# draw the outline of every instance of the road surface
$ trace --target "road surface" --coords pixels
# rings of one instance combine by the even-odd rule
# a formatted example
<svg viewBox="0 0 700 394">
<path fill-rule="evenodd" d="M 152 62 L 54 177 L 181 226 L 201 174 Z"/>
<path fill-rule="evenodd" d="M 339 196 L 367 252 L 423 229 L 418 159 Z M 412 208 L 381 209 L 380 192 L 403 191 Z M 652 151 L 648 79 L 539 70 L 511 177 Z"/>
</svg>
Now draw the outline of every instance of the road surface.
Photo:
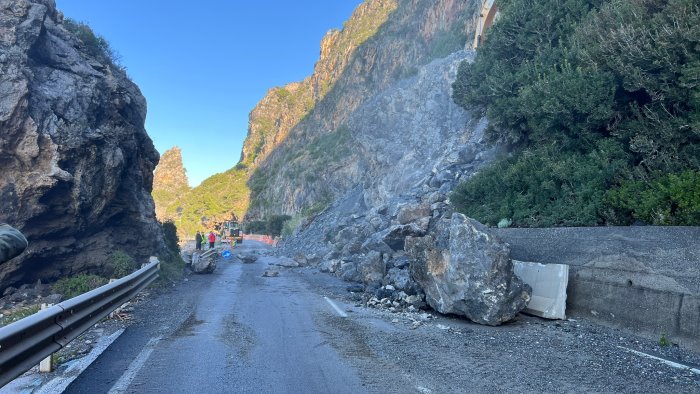
<svg viewBox="0 0 700 394">
<path fill-rule="evenodd" d="M 423 393 L 514 392 L 645 392 L 700 393 L 700 374 L 631 352 L 640 350 L 649 353 L 658 349 L 655 343 L 579 320 L 553 322 L 521 315 L 515 322 L 499 327 L 480 326 L 459 318 L 415 313 L 393 313 L 361 306 L 357 296 L 344 290 L 348 284 L 312 268 L 280 268 L 278 277 L 263 277 L 268 264 L 244 264 L 238 259 L 222 260 L 213 275 L 189 275 L 188 280 L 172 291 L 155 296 L 135 311 L 138 323 L 131 326 L 84 372 L 67 388 L 67 393 Z M 697 354 L 672 349 L 667 351 L 687 364 L 699 361 Z M 246 240 L 242 247 L 247 250 L 268 248 L 262 244 Z"/>
</svg>

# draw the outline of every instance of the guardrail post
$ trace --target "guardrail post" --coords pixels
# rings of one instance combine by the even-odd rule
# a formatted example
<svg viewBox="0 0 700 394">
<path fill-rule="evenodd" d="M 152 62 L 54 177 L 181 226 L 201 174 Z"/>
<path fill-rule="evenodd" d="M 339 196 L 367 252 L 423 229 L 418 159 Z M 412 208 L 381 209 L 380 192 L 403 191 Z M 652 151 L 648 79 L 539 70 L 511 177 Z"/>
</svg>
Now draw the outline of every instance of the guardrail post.
<svg viewBox="0 0 700 394">
<path fill-rule="evenodd" d="M 39 365 L 39 371 L 45 373 L 53 372 L 53 360 L 52 358 L 53 354 L 51 354 L 41 361 Z M 44 310 L 49 308 L 50 307 L 54 305 L 52 304 L 41 304 L 41 310 Z"/>
</svg>

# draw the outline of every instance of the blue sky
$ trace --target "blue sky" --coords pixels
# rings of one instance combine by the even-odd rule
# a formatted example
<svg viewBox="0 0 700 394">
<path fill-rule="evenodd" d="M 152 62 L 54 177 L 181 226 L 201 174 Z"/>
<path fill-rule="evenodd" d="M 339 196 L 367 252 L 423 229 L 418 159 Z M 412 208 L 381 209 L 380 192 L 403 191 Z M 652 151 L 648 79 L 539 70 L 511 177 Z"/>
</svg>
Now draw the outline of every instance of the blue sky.
<svg viewBox="0 0 700 394">
<path fill-rule="evenodd" d="M 301 80 L 312 73 L 314 63 L 318 60 L 321 39 L 330 28 L 340 28 L 362 0 L 299 0 L 293 1 L 227 0 L 56 0 L 57 6 L 66 16 L 89 24 L 97 34 L 104 36 L 121 56 L 121 61 L 148 101 L 147 130 L 160 153 L 176 145 L 182 149 L 183 159 L 191 185 L 196 185 L 209 176 L 233 167 L 239 160 L 243 141 L 247 132 L 248 114 L 270 88 Z"/>
</svg>

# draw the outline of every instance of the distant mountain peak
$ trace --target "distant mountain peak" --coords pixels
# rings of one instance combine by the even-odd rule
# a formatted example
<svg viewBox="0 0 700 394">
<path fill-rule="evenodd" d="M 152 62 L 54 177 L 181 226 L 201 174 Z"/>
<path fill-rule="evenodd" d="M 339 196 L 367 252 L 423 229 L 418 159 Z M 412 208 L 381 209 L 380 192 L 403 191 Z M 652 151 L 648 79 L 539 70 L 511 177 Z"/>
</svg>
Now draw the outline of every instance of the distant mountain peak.
<svg viewBox="0 0 700 394">
<path fill-rule="evenodd" d="M 156 215 L 159 220 L 163 221 L 169 219 L 174 219 L 167 213 L 169 207 L 179 202 L 190 189 L 185 167 L 182 160 L 182 150 L 177 146 L 174 147 L 164 152 L 154 172 L 153 191 L 153 195 L 156 206 Z"/>
</svg>

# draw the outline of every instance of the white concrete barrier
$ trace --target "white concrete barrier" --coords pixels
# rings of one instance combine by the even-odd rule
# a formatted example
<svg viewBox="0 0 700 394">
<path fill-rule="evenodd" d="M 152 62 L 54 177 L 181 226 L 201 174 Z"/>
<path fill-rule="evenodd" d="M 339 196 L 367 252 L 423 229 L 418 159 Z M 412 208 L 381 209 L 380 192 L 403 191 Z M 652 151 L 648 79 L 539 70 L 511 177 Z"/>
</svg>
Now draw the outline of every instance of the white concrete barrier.
<svg viewBox="0 0 700 394">
<path fill-rule="evenodd" d="M 549 319 L 566 319 L 566 304 L 569 266 L 564 264 L 544 264 L 529 262 L 525 262 L 513 260 L 514 268 L 514 272 L 526 283 L 532 287 L 532 294 L 531 301 L 523 312 Z"/>
</svg>

